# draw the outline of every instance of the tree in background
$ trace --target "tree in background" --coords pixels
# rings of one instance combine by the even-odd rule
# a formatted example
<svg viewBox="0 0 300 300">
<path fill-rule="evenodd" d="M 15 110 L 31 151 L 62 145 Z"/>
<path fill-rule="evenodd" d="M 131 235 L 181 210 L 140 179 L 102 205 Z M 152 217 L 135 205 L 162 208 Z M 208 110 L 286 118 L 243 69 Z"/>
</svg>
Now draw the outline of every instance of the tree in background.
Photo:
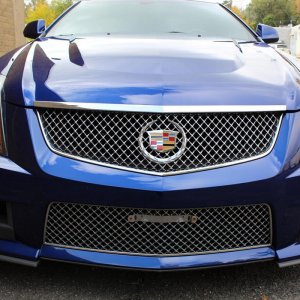
<svg viewBox="0 0 300 300">
<path fill-rule="evenodd" d="M 262 21 L 263 24 L 269 25 L 274 27 L 278 26 L 278 24 L 277 20 L 276 20 L 274 15 L 270 14 L 269 14 L 265 16 Z"/>
<path fill-rule="evenodd" d="M 300 23 L 300 0 L 252 0 L 246 9 L 242 10 L 235 6 L 231 6 L 231 10 L 245 21 L 253 28 L 255 29 L 258 23 L 264 23 L 264 24 L 276 27 L 278 26 L 291 24 L 295 25 Z M 228 0 L 224 0 L 223 5 L 230 7 L 232 1 Z"/>
<path fill-rule="evenodd" d="M 55 18 L 59 16 L 61 14 L 69 7 L 73 4 L 73 0 L 52 0 L 51 4 L 50 6 L 53 11 L 55 15 Z"/>
<path fill-rule="evenodd" d="M 255 26 L 259 23 L 263 23 L 272 26 L 288 25 L 289 24 L 298 22 L 299 16 L 297 12 L 297 5 L 295 0 L 253 0 L 248 6 L 245 11 L 245 15 L 247 19 L 251 21 L 251 25 Z"/>
<path fill-rule="evenodd" d="M 299 16 L 300 12 L 300 0 L 296 0 L 296 7 L 297 13 Z"/>
<path fill-rule="evenodd" d="M 247 18 L 245 14 L 245 11 L 238 7 L 234 5 L 232 5 L 232 0 L 224 0 L 222 4 L 227 7 L 239 17 L 245 21 L 246 23 L 250 24 L 250 22 Z"/>
<path fill-rule="evenodd" d="M 238 16 L 242 19 L 245 19 L 245 16 L 242 10 L 236 6 L 232 6 L 231 10 Z"/>
<path fill-rule="evenodd" d="M 26 4 L 25 9 L 26 7 L 26 17 L 25 22 L 28 23 L 35 20 L 39 19 L 43 19 L 46 21 L 46 25 L 48 26 L 63 12 L 70 6 L 73 4 L 73 0 L 53 0 L 50 2 L 46 0 L 30 0 L 30 2 Z"/>
<path fill-rule="evenodd" d="M 273 26 L 287 25 L 291 23 L 296 26 L 300 21 L 300 0 L 252 0 L 250 4 L 243 10 L 235 6 L 232 6 L 232 0 L 224 0 L 223 4 L 232 10 L 236 14 L 252 27 L 255 29 L 258 23 L 262 23 Z M 46 0 L 27 0 L 26 9 L 26 23 L 39 19 L 45 19 L 47 27 L 65 10 L 76 1 L 74 0 L 51 0 L 51 2 Z"/>
</svg>

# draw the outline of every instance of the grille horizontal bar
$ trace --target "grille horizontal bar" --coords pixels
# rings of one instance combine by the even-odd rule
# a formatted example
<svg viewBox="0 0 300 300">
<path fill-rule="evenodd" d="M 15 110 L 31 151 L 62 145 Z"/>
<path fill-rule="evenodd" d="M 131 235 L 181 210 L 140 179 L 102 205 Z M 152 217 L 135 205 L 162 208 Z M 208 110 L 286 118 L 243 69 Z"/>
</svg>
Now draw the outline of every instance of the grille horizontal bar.
<svg viewBox="0 0 300 300">
<path fill-rule="evenodd" d="M 49 209 L 46 223 L 45 236 L 45 244 L 73 248 L 86 249 L 103 252 L 124 253 L 146 255 L 185 255 L 220 252 L 234 250 L 270 246 L 272 233 L 271 226 L 271 214 L 269 206 L 262 204 L 256 205 L 187 209 L 165 210 L 106 207 L 102 206 L 64 203 L 51 203 Z"/>
<path fill-rule="evenodd" d="M 166 175 L 178 172 L 183 173 L 198 170 L 222 166 L 256 158 L 267 154 L 273 147 L 280 125 L 282 113 L 278 112 L 240 113 L 179 113 L 167 114 L 91 111 L 60 109 L 38 109 L 42 128 L 49 147 L 55 152 L 77 159 L 119 168 L 124 168 L 140 172 Z M 151 148 L 147 131 L 141 137 L 141 131 L 147 124 L 151 124 L 146 131 L 165 130 L 177 131 L 178 126 L 182 129 L 186 137 L 178 133 L 176 147 L 171 151 L 164 153 L 159 153 Z M 164 164 L 149 160 L 141 151 L 141 143 L 146 151 L 154 157 L 160 159 L 168 159 L 177 153 L 186 141 L 186 146 L 182 155 L 174 161 Z"/>
</svg>

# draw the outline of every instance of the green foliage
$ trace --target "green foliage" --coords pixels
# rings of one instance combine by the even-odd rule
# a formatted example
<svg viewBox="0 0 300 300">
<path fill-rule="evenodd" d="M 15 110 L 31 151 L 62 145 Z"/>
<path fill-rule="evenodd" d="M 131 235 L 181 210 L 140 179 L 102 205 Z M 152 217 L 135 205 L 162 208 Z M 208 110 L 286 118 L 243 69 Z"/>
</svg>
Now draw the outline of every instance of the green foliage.
<svg viewBox="0 0 300 300">
<path fill-rule="evenodd" d="M 263 18 L 262 23 L 268 25 L 276 27 L 277 25 L 276 18 L 273 16 L 275 15 L 269 14 Z"/>
<path fill-rule="evenodd" d="M 230 8 L 238 15 L 245 20 L 251 26 L 255 29 L 258 23 L 263 23 L 272 26 L 277 26 L 290 24 L 292 22 L 294 25 L 300 22 L 300 0 L 252 0 L 246 9 L 242 10 L 232 5 L 232 0 L 224 0 L 222 4 Z M 26 23 L 38 19 L 45 19 L 47 26 L 48 26 L 76 0 L 27 0 L 26 9 Z"/>
<path fill-rule="evenodd" d="M 73 4 L 73 0 L 52 0 L 49 4 L 49 1 L 45 0 L 30 0 L 28 4 L 26 4 L 26 17 L 25 22 L 28 23 L 35 20 L 39 19 L 43 19 L 46 21 L 46 25 L 48 26 L 62 13 L 70 6 Z"/>
<path fill-rule="evenodd" d="M 54 11 L 54 15 L 57 17 L 61 14 L 69 7 L 73 4 L 73 0 L 52 0 L 50 7 Z"/>
<path fill-rule="evenodd" d="M 252 0 L 245 11 L 245 15 L 250 24 L 254 27 L 259 23 L 264 23 L 268 25 L 273 26 L 287 25 L 292 22 L 295 24 L 298 20 L 298 16 L 296 8 L 296 4 L 295 0 Z"/>
<path fill-rule="evenodd" d="M 232 6 L 231 8 L 232 12 L 234 12 L 239 18 L 240 16 L 240 18 L 245 20 L 244 12 L 239 8 L 236 6 Z"/>
</svg>

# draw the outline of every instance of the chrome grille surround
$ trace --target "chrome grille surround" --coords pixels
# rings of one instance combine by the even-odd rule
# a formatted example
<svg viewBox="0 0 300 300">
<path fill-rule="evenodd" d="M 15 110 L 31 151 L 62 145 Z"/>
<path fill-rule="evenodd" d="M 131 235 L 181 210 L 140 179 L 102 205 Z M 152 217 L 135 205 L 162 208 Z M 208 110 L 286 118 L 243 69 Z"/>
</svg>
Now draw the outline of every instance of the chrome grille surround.
<svg viewBox="0 0 300 300">
<path fill-rule="evenodd" d="M 105 166 L 161 176 L 191 172 L 231 165 L 263 157 L 271 151 L 275 143 L 280 127 L 283 112 L 274 112 L 194 113 L 152 113 L 101 111 L 90 110 L 68 109 L 38 108 L 38 112 L 40 123 L 46 141 L 51 150 L 58 154 L 80 160 Z M 152 123 L 148 130 L 164 129 L 169 130 L 176 130 L 174 122 L 184 129 L 187 139 L 186 151 L 176 161 L 165 164 L 160 164 L 149 160 L 142 153 L 139 142 L 141 129 L 148 123 Z M 182 144 L 182 137 L 179 133 L 177 146 L 174 150 L 167 153 L 159 153 L 150 149 L 147 135 L 145 134 L 142 139 L 143 146 L 153 155 L 159 158 L 167 158 L 175 155 Z"/>
<path fill-rule="evenodd" d="M 94 205 L 62 203 L 53 203 L 49 206 L 46 223 L 44 243 L 48 245 L 70 248 L 112 253 L 152 256 L 165 256 L 190 255 L 231 251 L 271 246 L 272 240 L 272 224 L 270 207 L 265 204 L 205 208 L 166 210 L 107 207 Z M 173 217 L 182 215 L 196 217 L 197 222 L 157 222 L 158 218 L 165 217 L 169 220 Z M 149 215 L 156 221 L 150 222 L 130 222 L 129 217 L 133 215 Z"/>
</svg>

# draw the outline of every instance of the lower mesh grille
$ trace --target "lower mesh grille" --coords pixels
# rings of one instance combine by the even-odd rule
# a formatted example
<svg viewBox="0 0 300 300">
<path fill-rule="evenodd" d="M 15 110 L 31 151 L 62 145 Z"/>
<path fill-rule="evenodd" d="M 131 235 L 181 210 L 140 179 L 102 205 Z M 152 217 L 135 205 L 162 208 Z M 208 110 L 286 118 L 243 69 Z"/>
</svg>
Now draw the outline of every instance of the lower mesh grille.
<svg viewBox="0 0 300 300">
<path fill-rule="evenodd" d="M 125 253 L 147 255 L 173 255 L 210 253 L 267 246 L 271 245 L 271 217 L 269 205 L 257 205 L 190 209 L 168 210 L 121 208 L 76 204 L 52 203 L 49 209 L 46 226 L 45 237 L 45 244 L 74 248 L 78 248 L 104 252 Z"/>
</svg>

